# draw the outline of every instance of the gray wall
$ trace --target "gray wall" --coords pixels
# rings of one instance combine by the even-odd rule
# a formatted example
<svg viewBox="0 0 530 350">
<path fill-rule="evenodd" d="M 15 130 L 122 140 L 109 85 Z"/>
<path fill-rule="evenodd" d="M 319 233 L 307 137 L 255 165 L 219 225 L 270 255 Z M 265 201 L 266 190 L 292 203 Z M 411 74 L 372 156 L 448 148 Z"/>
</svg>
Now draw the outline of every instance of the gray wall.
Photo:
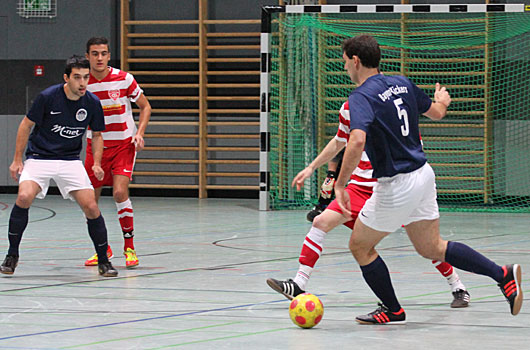
<svg viewBox="0 0 530 350">
<path fill-rule="evenodd" d="M 83 54 L 85 50 L 85 41 L 92 36 L 105 36 L 110 39 L 112 56 L 119 59 L 119 0 L 57 0 L 57 17 L 53 19 L 34 20 L 21 18 L 16 11 L 17 0 L 3 0 L 0 9 L 0 186 L 14 185 L 9 178 L 8 167 L 12 159 L 17 126 L 27 109 L 28 104 L 37 92 L 48 86 L 62 81 L 62 75 L 64 60 L 74 53 Z M 198 11 L 196 0 L 132 0 L 131 14 L 140 13 L 142 19 L 195 19 Z M 278 4 L 278 0 L 209 0 L 208 18 L 217 19 L 260 19 L 262 5 L 271 4 Z M 371 1 L 347 0 L 328 0 L 328 4 L 343 4 L 380 3 L 399 4 L 400 0 Z M 33 77 L 33 65 L 44 64 L 45 77 Z M 484 3 L 484 0 L 439 0 L 435 3 Z M 423 0 L 410 0 L 411 4 L 427 3 Z M 530 153 L 530 147 L 516 152 Z M 521 0 L 509 0 L 505 3 L 519 3 Z M 508 188 L 507 192 L 517 192 L 516 189 Z M 187 30 L 184 25 L 181 30 Z M 505 126 L 507 130 L 512 126 Z M 110 64 L 119 64 L 115 61 Z"/>
<path fill-rule="evenodd" d="M 18 124 L 26 112 L 29 103 L 39 91 L 48 86 L 62 81 L 65 59 L 73 54 L 84 54 L 86 40 L 92 36 L 107 36 L 111 41 L 111 45 L 116 48 L 115 39 L 117 34 L 115 25 L 117 1 L 109 0 L 72 1 L 64 0 L 57 0 L 57 17 L 53 19 L 24 19 L 17 14 L 17 0 L 3 0 L 0 9 L 0 186 L 17 185 L 10 179 L 8 168 L 12 160 Z M 45 77 L 33 77 L 33 69 L 34 65 L 44 65 Z"/>
<path fill-rule="evenodd" d="M 10 177 L 8 168 L 12 161 L 15 148 L 16 132 L 19 124 L 23 117 L 23 116 L 4 115 L 0 115 L 0 186 L 15 185 L 17 184 Z"/>
<path fill-rule="evenodd" d="M 7 81 L 2 78 L 7 76 L 8 69 L 7 64 L 3 64 L 7 59 L 7 45 L 4 44 L 8 41 L 8 28 L 7 23 L 8 25 L 7 17 L 0 16 L 0 114 L 7 112 L 7 96 L 8 86 Z"/>
<path fill-rule="evenodd" d="M 114 23 L 117 15 L 116 8 L 117 1 L 109 0 L 72 1 L 64 0 L 57 0 L 57 17 L 50 19 L 22 18 L 17 13 L 17 1 L 4 1 L 11 4 L 0 7 L 0 58 L 1 62 L 0 75 L 0 93 L 1 101 L 6 101 L 0 103 L 0 115 L 17 115 L 26 113 L 27 100 L 26 95 L 28 90 L 39 89 L 61 82 L 64 68 L 64 60 L 74 54 L 84 54 L 86 40 L 92 36 L 107 36 L 111 42 L 111 48 L 117 48 L 116 39 L 117 33 Z M 34 77 L 33 71 L 35 65 L 44 65 L 44 77 Z"/>
<path fill-rule="evenodd" d="M 110 38 L 111 52 L 114 59 L 119 58 L 119 0 L 57 0 L 57 17 L 53 19 L 23 19 L 17 13 L 17 0 L 1 0 L 9 5 L 0 6 L 0 186 L 13 185 L 9 177 L 8 167 L 12 160 L 16 133 L 18 124 L 27 111 L 28 106 L 39 91 L 53 84 L 61 83 L 65 59 L 73 54 L 84 54 L 86 40 L 92 36 L 104 36 Z M 196 0 L 132 0 L 131 15 L 134 19 L 134 13 L 141 14 L 141 19 L 197 19 L 198 8 Z M 261 15 L 261 6 L 270 3 L 277 4 L 277 1 L 219 0 L 209 0 L 208 14 L 210 18 L 221 19 L 259 19 Z M 34 65 L 44 65 L 45 77 L 33 77 L 33 69 Z M 194 26 L 181 26 L 179 30 L 196 31 Z M 117 61 L 113 60 L 112 65 L 120 65 Z M 258 24 L 255 31 L 259 31 Z"/>
<path fill-rule="evenodd" d="M 57 0 L 57 17 L 53 19 L 28 19 L 22 18 L 17 14 L 16 1 L 12 0 L 3 0 L 0 9 L 0 17 L 6 17 L 8 21 L 7 59 L 14 60 L 49 59 L 56 59 L 63 60 L 74 53 L 83 54 L 87 38 L 94 36 L 107 36 L 113 41 L 115 12 L 115 0 L 91 0 L 87 1 L 77 0 Z"/>
</svg>

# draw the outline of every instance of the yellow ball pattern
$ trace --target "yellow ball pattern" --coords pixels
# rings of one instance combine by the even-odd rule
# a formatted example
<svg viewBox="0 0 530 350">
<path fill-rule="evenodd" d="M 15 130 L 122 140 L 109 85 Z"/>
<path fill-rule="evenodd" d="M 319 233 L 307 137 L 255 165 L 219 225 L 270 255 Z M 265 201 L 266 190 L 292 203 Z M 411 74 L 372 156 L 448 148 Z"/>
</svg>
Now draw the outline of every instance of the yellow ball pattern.
<svg viewBox="0 0 530 350">
<path fill-rule="evenodd" d="M 322 303 L 318 297 L 312 294 L 308 293 L 304 293 L 299 295 L 292 300 L 290 304 L 289 311 L 290 317 L 293 323 L 300 327 L 305 328 L 311 328 L 318 324 L 321 320 L 323 316 L 324 308 Z"/>
</svg>

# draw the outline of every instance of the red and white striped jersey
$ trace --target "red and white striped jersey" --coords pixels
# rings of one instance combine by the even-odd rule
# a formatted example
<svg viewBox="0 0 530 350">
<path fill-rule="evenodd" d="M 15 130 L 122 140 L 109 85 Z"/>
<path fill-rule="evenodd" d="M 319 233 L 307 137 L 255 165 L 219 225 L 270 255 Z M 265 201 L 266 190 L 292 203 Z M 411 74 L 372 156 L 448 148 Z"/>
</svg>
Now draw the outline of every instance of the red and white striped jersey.
<svg viewBox="0 0 530 350">
<path fill-rule="evenodd" d="M 143 92 L 131 74 L 109 66 L 110 72 L 105 78 L 99 81 L 91 75 L 88 83 L 87 90 L 95 94 L 100 100 L 103 108 L 105 120 L 105 131 L 102 132 L 104 143 L 104 147 L 113 147 L 127 142 L 131 142 L 132 138 L 136 133 L 136 126 L 133 117 L 131 103 L 137 101 Z M 87 134 L 88 143 L 91 141 L 92 133 L 88 129 Z"/>
<path fill-rule="evenodd" d="M 365 151 L 363 151 L 359 164 L 350 177 L 349 183 L 353 183 L 359 185 L 373 187 L 377 181 L 373 176 L 373 168 Z M 337 133 L 334 138 L 340 142 L 347 143 L 350 135 L 350 115 L 348 101 L 346 101 L 341 107 L 339 115 L 339 125 Z"/>
</svg>

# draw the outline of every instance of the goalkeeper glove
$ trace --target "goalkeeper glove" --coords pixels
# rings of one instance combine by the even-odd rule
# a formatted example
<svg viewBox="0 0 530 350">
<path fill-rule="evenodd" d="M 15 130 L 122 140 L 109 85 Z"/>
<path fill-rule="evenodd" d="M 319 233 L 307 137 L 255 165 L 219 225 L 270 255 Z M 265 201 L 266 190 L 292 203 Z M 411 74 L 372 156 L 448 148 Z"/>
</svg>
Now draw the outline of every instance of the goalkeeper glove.
<svg viewBox="0 0 530 350">
<path fill-rule="evenodd" d="M 327 176 L 323 183 L 321 187 L 321 191 L 320 196 L 325 199 L 330 199 L 332 195 L 336 177 L 336 172 L 334 171 L 328 171 Z"/>
</svg>

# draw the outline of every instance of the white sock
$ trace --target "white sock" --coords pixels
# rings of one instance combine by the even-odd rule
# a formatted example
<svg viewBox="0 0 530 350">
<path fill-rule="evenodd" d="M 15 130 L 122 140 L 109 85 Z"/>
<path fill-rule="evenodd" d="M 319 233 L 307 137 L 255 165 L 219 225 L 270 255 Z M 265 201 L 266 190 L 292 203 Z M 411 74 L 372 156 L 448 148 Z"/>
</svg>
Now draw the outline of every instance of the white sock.
<svg viewBox="0 0 530 350">
<path fill-rule="evenodd" d="M 466 288 L 462 282 L 461 281 L 457 272 L 453 270 L 453 273 L 448 277 L 447 278 L 449 284 L 452 290 L 452 292 L 454 292 L 459 289 L 462 290 L 466 290 Z"/>
<path fill-rule="evenodd" d="M 305 291 L 307 283 L 308 283 L 310 277 L 313 270 L 314 269 L 309 266 L 301 264 L 297 273 L 294 279 L 293 280 L 300 288 L 301 289 Z"/>
</svg>

